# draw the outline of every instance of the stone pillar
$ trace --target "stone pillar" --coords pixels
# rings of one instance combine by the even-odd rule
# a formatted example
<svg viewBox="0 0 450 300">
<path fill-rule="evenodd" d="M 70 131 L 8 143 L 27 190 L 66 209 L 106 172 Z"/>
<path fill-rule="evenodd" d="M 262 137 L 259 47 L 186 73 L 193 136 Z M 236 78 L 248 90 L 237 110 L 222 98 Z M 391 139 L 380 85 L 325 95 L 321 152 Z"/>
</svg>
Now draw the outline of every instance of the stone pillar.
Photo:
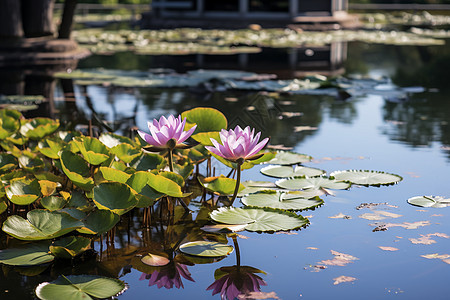
<svg viewBox="0 0 450 300">
<path fill-rule="evenodd" d="M 291 18 L 293 18 L 297 16 L 298 14 L 298 0 L 289 0 L 289 13 Z"/>
<path fill-rule="evenodd" d="M 199 16 L 202 16 L 204 13 L 204 0 L 197 0 L 197 12 Z"/>
<path fill-rule="evenodd" d="M 20 0 L 0 0 L 0 38 L 7 38 L 18 39 L 22 38 L 24 34 L 22 25 L 21 4 Z"/>
<path fill-rule="evenodd" d="M 247 15 L 248 11 L 249 3 L 248 5 L 248 0 L 240 0 L 239 3 L 239 13 L 241 17 L 245 17 Z"/>
<path fill-rule="evenodd" d="M 22 6 L 22 21 L 24 33 L 26 37 L 39 37 L 44 36 L 53 35 L 54 30 L 53 21 L 53 16 L 54 0 L 21 0 Z"/>
</svg>

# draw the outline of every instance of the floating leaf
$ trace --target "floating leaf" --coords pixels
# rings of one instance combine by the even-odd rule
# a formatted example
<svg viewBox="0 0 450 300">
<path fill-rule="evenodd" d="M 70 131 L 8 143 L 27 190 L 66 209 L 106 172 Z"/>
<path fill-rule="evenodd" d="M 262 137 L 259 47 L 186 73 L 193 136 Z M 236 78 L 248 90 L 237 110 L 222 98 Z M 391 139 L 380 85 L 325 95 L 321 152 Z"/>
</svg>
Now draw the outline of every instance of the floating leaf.
<svg viewBox="0 0 450 300">
<path fill-rule="evenodd" d="M 151 154 L 145 153 L 140 157 L 135 159 L 130 165 L 130 166 L 134 168 L 138 171 L 147 171 L 155 169 L 160 169 L 166 164 L 166 160 L 161 156 L 157 154 Z"/>
<path fill-rule="evenodd" d="M 207 232 L 216 233 L 227 233 L 243 231 L 247 225 L 247 224 L 232 225 L 226 224 L 217 224 L 213 225 L 206 225 L 200 228 L 202 230 Z"/>
<path fill-rule="evenodd" d="M 18 167 L 18 162 L 16 158 L 13 155 L 4 153 L 0 153 L 0 174 L 2 174 Z"/>
<path fill-rule="evenodd" d="M 334 180 L 326 177 L 315 177 L 311 178 L 303 178 L 285 179 L 281 179 L 275 182 L 278 187 L 295 190 L 300 189 L 345 189 L 349 188 L 351 184 L 346 182 Z"/>
<path fill-rule="evenodd" d="M 91 239 L 83 237 L 69 236 L 60 239 L 53 243 L 49 248 L 52 254 L 56 256 L 56 257 L 69 259 L 78 255 L 90 248 Z"/>
<path fill-rule="evenodd" d="M 0 262 L 7 265 L 18 266 L 31 266 L 38 265 L 50 262 L 54 260 L 54 256 L 49 253 L 49 242 L 40 242 L 38 243 L 31 243 L 19 248 L 11 248 L 0 250 Z"/>
<path fill-rule="evenodd" d="M 49 196 L 55 193 L 57 187 L 61 187 L 61 184 L 58 182 L 51 181 L 47 180 L 39 180 L 40 189 L 43 196 Z"/>
<path fill-rule="evenodd" d="M 267 191 L 255 193 L 244 197 L 241 200 L 243 204 L 248 206 L 265 207 L 273 208 L 278 209 L 293 210 L 298 211 L 309 209 L 314 209 L 319 206 L 323 204 L 323 200 L 316 197 L 317 193 L 314 191 L 298 191 L 286 192 Z M 310 199 L 314 197 L 314 199 Z"/>
<path fill-rule="evenodd" d="M 308 155 L 285 151 L 277 151 L 275 156 L 276 157 L 267 162 L 270 164 L 285 165 L 290 165 L 299 164 L 311 161 L 312 157 Z"/>
<path fill-rule="evenodd" d="M 348 282 L 352 282 L 358 279 L 356 279 L 356 278 L 348 276 L 340 276 L 336 278 L 333 278 L 334 282 L 332 283 L 335 285 L 337 285 L 341 283 Z"/>
<path fill-rule="evenodd" d="M 213 108 L 202 107 L 198 107 L 193 109 L 183 112 L 181 116 L 182 118 L 186 118 L 186 124 L 185 129 L 187 130 L 191 128 L 195 125 L 198 125 L 193 135 L 203 132 L 208 132 L 219 131 L 227 128 L 227 120 L 225 116 L 219 111 Z"/>
<path fill-rule="evenodd" d="M 48 197 L 43 197 L 40 201 L 41 204 L 44 208 L 49 210 L 52 211 L 56 210 L 61 209 L 67 204 L 67 202 L 63 197 L 53 196 L 46 196 Z"/>
<path fill-rule="evenodd" d="M 263 168 L 259 171 L 263 174 L 272 177 L 282 178 L 293 177 L 302 177 L 300 176 L 312 177 L 319 176 L 325 174 L 325 171 L 319 169 L 306 167 L 302 166 L 296 166 L 293 168 L 290 166 L 284 166 L 272 165 Z"/>
<path fill-rule="evenodd" d="M 17 215 L 10 216 L 4 223 L 2 227 L 3 231 L 20 240 L 40 240 L 56 238 L 83 226 L 81 222 L 72 217 L 66 213 L 54 211 L 52 212 L 39 209 L 37 209 L 27 212 L 27 220 Z"/>
<path fill-rule="evenodd" d="M 150 173 L 149 174 L 148 185 L 158 192 L 162 193 L 169 196 L 176 197 L 182 197 L 187 196 L 181 191 L 181 187 L 175 182 L 163 176 Z"/>
<path fill-rule="evenodd" d="M 440 208 L 450 206 L 450 198 L 446 198 L 439 196 L 414 196 L 416 197 L 408 198 L 407 202 L 412 205 L 422 207 L 427 207 Z"/>
<path fill-rule="evenodd" d="M 44 162 L 42 159 L 35 157 L 37 158 L 32 158 L 25 155 L 21 155 L 18 159 L 19 165 L 25 170 L 29 172 L 35 172 L 39 169 L 43 168 L 44 166 Z"/>
<path fill-rule="evenodd" d="M 92 275 L 70 275 L 68 276 L 62 276 L 55 280 L 56 281 L 42 283 L 36 287 L 36 295 L 39 299 L 46 300 L 66 299 L 75 300 L 92 299 L 92 297 L 97 298 L 108 298 L 121 293 L 127 288 L 123 281 L 116 279 Z"/>
<path fill-rule="evenodd" d="M 141 262 L 147 265 L 152 266 L 163 266 L 167 265 L 170 261 L 166 256 L 157 255 L 157 254 L 148 253 L 148 254 L 144 256 L 141 258 Z"/>
<path fill-rule="evenodd" d="M 13 110 L 1 109 L 0 112 L 0 140 L 6 139 L 8 137 L 12 135 L 19 130 L 20 126 L 20 119 L 22 115 L 17 111 Z"/>
<path fill-rule="evenodd" d="M 236 180 L 234 179 L 221 176 L 222 177 L 215 177 L 205 178 L 201 180 L 201 184 L 208 190 L 221 195 L 231 195 L 233 194 L 236 187 Z M 243 190 L 245 187 L 241 184 L 240 183 L 239 190 L 239 191 Z"/>
<path fill-rule="evenodd" d="M 347 170 L 345 171 L 336 171 L 330 174 L 330 177 L 334 177 L 337 181 L 346 181 L 355 184 L 366 186 L 371 186 L 392 185 L 397 183 L 401 181 L 402 177 L 398 175 L 377 171 L 357 170 Z"/>
<path fill-rule="evenodd" d="M 115 155 L 121 160 L 126 163 L 131 163 L 131 162 L 142 154 L 141 150 L 131 145 L 126 143 L 122 143 L 113 147 L 110 151 Z"/>
<path fill-rule="evenodd" d="M 116 214 L 109 210 L 96 210 L 88 215 L 84 221 L 83 220 L 84 226 L 76 231 L 86 234 L 102 234 L 107 232 L 115 226 L 120 220 L 120 216 Z"/>
<path fill-rule="evenodd" d="M 59 159 L 59 155 L 60 151 L 64 148 L 65 144 L 65 143 L 60 140 L 55 141 L 48 139 L 44 140 L 46 141 L 40 141 L 38 144 L 39 153 L 40 152 L 44 155 L 50 158 L 55 159 Z"/>
<path fill-rule="evenodd" d="M 309 223 L 308 219 L 291 212 L 276 209 L 266 208 L 255 208 L 251 207 L 239 208 L 232 207 L 230 208 L 222 207 L 210 213 L 211 218 L 215 221 L 221 223 L 237 225 L 238 224 L 248 224 L 245 229 L 249 231 L 266 232 L 284 231 L 298 229 L 305 226 Z"/>
<path fill-rule="evenodd" d="M 99 138 L 99 141 L 103 143 L 105 145 L 110 148 L 112 148 L 118 145 L 124 144 L 128 144 L 129 145 L 134 146 L 134 144 L 132 140 L 126 137 L 122 136 L 112 133 L 102 133 Z"/>
<path fill-rule="evenodd" d="M 138 202 L 135 196 L 128 185 L 118 182 L 106 182 L 96 186 L 93 190 L 93 200 L 96 205 L 99 209 L 106 209 L 111 211 L 119 215 L 121 215 L 129 211 L 136 206 Z"/>
<path fill-rule="evenodd" d="M 102 143 L 98 139 L 89 137 L 78 137 L 73 140 L 74 144 L 76 145 L 86 161 L 93 165 L 98 165 L 104 162 L 109 159 L 110 153 L 107 147 Z"/>
<path fill-rule="evenodd" d="M 239 196 L 242 196 L 254 193 L 261 191 L 270 190 L 276 189 L 277 187 L 274 183 L 267 181 L 253 181 L 249 180 L 251 181 L 246 181 L 242 183 L 245 187 L 244 189 L 240 191 Z"/>
<path fill-rule="evenodd" d="M 234 251 L 232 246 L 216 242 L 204 241 L 196 241 L 194 242 L 190 242 L 180 245 L 179 249 L 182 253 L 195 256 L 208 257 L 220 257 L 228 255 Z"/>
<path fill-rule="evenodd" d="M 27 121 L 21 126 L 20 131 L 21 134 L 27 137 L 35 140 L 39 140 L 43 138 L 43 137 L 52 133 L 59 127 L 59 120 L 54 120 L 47 118 L 35 118 Z"/>
<path fill-rule="evenodd" d="M 90 191 L 94 186 L 94 181 L 90 176 L 90 172 L 89 167 L 84 159 L 78 155 L 66 150 L 61 152 L 61 165 L 62 169 L 66 175 L 74 184 L 87 191 Z"/>
<path fill-rule="evenodd" d="M 10 185 L 5 188 L 6 194 L 9 200 L 15 204 L 20 205 L 28 205 L 32 203 L 38 199 L 40 195 L 40 186 L 38 180 L 36 179 L 17 178 L 10 181 Z"/>
<path fill-rule="evenodd" d="M 119 182 L 124 183 L 130 178 L 130 174 L 128 174 L 122 171 L 113 168 L 105 167 L 101 167 L 98 169 L 102 176 L 105 180 Z M 96 180 L 98 179 L 97 177 Z"/>
</svg>

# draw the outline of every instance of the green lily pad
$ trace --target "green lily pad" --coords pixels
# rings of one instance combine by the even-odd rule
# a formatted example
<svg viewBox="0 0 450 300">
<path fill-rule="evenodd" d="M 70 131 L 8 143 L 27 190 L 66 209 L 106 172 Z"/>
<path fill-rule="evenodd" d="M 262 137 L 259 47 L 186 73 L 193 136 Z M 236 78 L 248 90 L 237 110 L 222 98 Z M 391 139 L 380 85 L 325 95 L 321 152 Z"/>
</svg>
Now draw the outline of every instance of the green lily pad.
<svg viewBox="0 0 450 300">
<path fill-rule="evenodd" d="M 82 192 L 77 191 L 73 191 L 67 199 L 68 200 L 67 207 L 72 207 L 77 208 L 84 211 L 86 210 L 90 210 L 92 205 L 90 203 L 86 196 L 81 193 Z"/>
<path fill-rule="evenodd" d="M 440 208 L 450 206 L 450 198 L 446 198 L 439 196 L 416 196 L 411 198 L 410 198 L 406 201 L 410 204 L 415 206 L 424 207 Z"/>
<path fill-rule="evenodd" d="M 94 180 L 90 176 L 90 171 L 89 167 L 84 159 L 78 155 L 68 150 L 61 151 L 61 166 L 63 171 L 66 175 L 74 184 L 87 191 L 90 191 L 94 186 Z"/>
<path fill-rule="evenodd" d="M 38 265 L 46 263 L 53 261 L 55 257 L 49 253 L 49 242 L 39 242 L 37 243 L 31 243 L 19 248 L 9 248 L 0 250 L 0 262 L 7 265 L 18 266 L 31 266 Z"/>
<path fill-rule="evenodd" d="M 261 173 L 267 176 L 279 178 L 298 177 L 304 176 L 311 177 L 319 176 L 325 174 L 325 171 L 319 169 L 301 166 L 295 166 L 293 169 L 291 166 L 273 165 L 265 167 L 260 170 Z"/>
<path fill-rule="evenodd" d="M 50 134 L 57 130 L 60 124 L 58 120 L 54 120 L 47 118 L 35 118 L 26 121 L 20 128 L 20 133 L 25 136 L 31 139 L 36 140 L 40 140 L 45 136 Z"/>
<path fill-rule="evenodd" d="M 85 234 L 102 234 L 107 232 L 113 228 L 120 220 L 120 216 L 109 210 L 97 210 L 90 213 L 83 222 L 84 226 L 76 231 Z"/>
<path fill-rule="evenodd" d="M 149 178 L 147 184 L 152 188 L 158 192 L 162 193 L 169 196 L 176 197 L 184 197 L 186 196 L 182 191 L 180 186 L 176 182 L 165 177 L 160 175 L 156 175 L 151 173 L 148 173 Z"/>
<path fill-rule="evenodd" d="M 131 145 L 126 143 L 122 143 L 122 144 L 117 145 L 110 149 L 111 153 L 115 155 L 121 160 L 126 163 L 130 163 L 135 159 L 141 155 L 142 155 L 142 150 L 135 147 Z"/>
<path fill-rule="evenodd" d="M 222 195 L 231 195 L 233 194 L 236 187 L 237 182 L 235 179 L 229 178 L 222 176 L 218 177 L 215 177 L 205 178 L 199 182 L 206 188 L 206 189 L 212 192 Z M 239 191 L 242 191 L 245 187 L 244 185 L 240 184 L 239 189 Z"/>
<path fill-rule="evenodd" d="M 25 170 L 29 172 L 35 172 L 38 170 L 43 168 L 44 166 L 44 161 L 41 159 L 37 157 L 36 158 L 32 158 L 25 155 L 21 155 L 18 159 L 19 165 Z"/>
<path fill-rule="evenodd" d="M 402 180 L 401 176 L 378 171 L 358 170 L 347 170 L 345 171 L 336 171 L 331 173 L 329 177 L 333 177 L 337 180 L 342 181 L 352 182 L 350 183 L 366 186 L 394 185 Z"/>
<path fill-rule="evenodd" d="M 122 171 L 112 168 L 104 167 L 100 167 L 98 172 L 102 174 L 103 179 L 110 181 L 114 181 L 124 183 L 130 178 L 130 175 Z"/>
<path fill-rule="evenodd" d="M 46 196 L 48 197 L 43 197 L 40 201 L 41 205 L 46 209 L 50 210 L 51 211 L 62 209 L 67 203 L 67 202 L 63 197 L 53 196 Z"/>
<path fill-rule="evenodd" d="M 191 129 L 194 125 L 198 125 L 194 133 L 195 135 L 202 132 L 206 132 L 219 131 L 227 128 L 227 120 L 223 113 L 213 108 L 202 107 L 198 107 L 193 109 L 183 112 L 181 116 L 183 119 L 186 118 L 186 123 L 185 130 Z"/>
<path fill-rule="evenodd" d="M 10 181 L 10 185 L 5 188 L 6 195 L 11 202 L 18 205 L 28 205 L 32 203 L 38 199 L 41 193 L 40 185 L 37 179 L 16 178 Z"/>
<path fill-rule="evenodd" d="M 282 188 L 294 190 L 301 189 L 348 189 L 352 184 L 345 182 L 331 179 L 327 177 L 314 177 L 312 178 L 301 178 L 285 179 L 281 179 L 275 182 L 277 186 Z"/>
<path fill-rule="evenodd" d="M 100 142 L 101 142 L 106 146 L 109 148 L 112 148 L 118 145 L 123 144 L 127 144 L 133 146 L 134 146 L 134 144 L 132 140 L 126 137 L 122 136 L 112 133 L 102 133 L 99 138 Z"/>
<path fill-rule="evenodd" d="M 197 241 L 193 242 L 189 242 L 181 245 L 179 249 L 182 253 L 195 256 L 208 257 L 219 257 L 226 256 L 233 252 L 234 248 L 232 246 L 216 242 L 204 241 Z"/>
<path fill-rule="evenodd" d="M 40 189 L 43 196 L 45 197 L 53 195 L 58 187 L 61 187 L 61 184 L 58 182 L 46 180 L 39 180 Z"/>
<path fill-rule="evenodd" d="M 36 295 L 39 299 L 46 300 L 66 299 L 69 300 L 83 300 L 96 298 L 109 298 L 125 291 L 127 287 L 123 281 L 116 279 L 92 275 L 71 275 L 69 276 L 62 276 L 55 280 L 56 281 L 42 283 L 36 287 Z"/>
<path fill-rule="evenodd" d="M 96 205 L 99 209 L 106 209 L 111 211 L 119 215 L 121 215 L 129 211 L 136 206 L 138 202 L 135 196 L 128 185 L 118 182 L 104 182 L 97 186 L 93 190 L 93 200 Z"/>
<path fill-rule="evenodd" d="M 159 172 L 158 175 L 160 175 L 169 179 L 175 182 L 181 187 L 183 187 L 185 183 L 183 177 L 180 175 L 176 173 L 167 171 L 162 171 L 164 172 Z"/>
<path fill-rule="evenodd" d="M 241 200 L 243 204 L 247 206 L 264 207 L 289 210 L 300 211 L 308 209 L 314 209 L 319 206 L 323 204 L 323 200 L 317 197 L 317 190 L 312 190 L 310 191 L 298 191 L 284 192 L 268 191 L 255 193 L 244 197 Z"/>
<path fill-rule="evenodd" d="M 20 126 L 20 119 L 22 115 L 17 111 L 13 110 L 1 109 L 0 112 L 0 140 L 6 139 L 8 137 L 12 135 L 19 130 Z"/>
<path fill-rule="evenodd" d="M 52 254 L 56 256 L 56 257 L 69 259 L 78 255 L 90 248 L 91 241 L 89 238 L 72 236 L 68 236 L 60 239 L 53 243 L 49 248 Z"/>
<path fill-rule="evenodd" d="M 215 221 L 220 223 L 237 225 L 238 224 L 248 224 L 245 229 L 249 231 L 264 232 L 271 232 L 293 230 L 307 226 L 309 224 L 309 220 L 297 214 L 283 210 L 268 208 L 262 208 L 246 207 L 242 208 L 230 207 L 231 208 L 221 207 L 211 212 L 210 217 Z"/>
<path fill-rule="evenodd" d="M 54 159 L 59 159 L 59 155 L 60 151 L 64 148 L 65 144 L 62 140 L 55 140 L 47 139 L 44 141 L 40 141 L 38 144 L 38 148 L 39 152 L 48 157 Z"/>
<path fill-rule="evenodd" d="M 18 162 L 16 158 L 13 155 L 4 153 L 0 153 L 0 174 L 2 174 L 18 167 Z"/>
<path fill-rule="evenodd" d="M 141 156 L 137 158 L 130 163 L 130 166 L 134 168 L 138 171 L 147 171 L 157 169 L 161 169 L 165 166 L 166 162 L 166 160 L 161 156 L 162 155 L 145 153 Z"/>
<path fill-rule="evenodd" d="M 285 151 L 277 151 L 275 156 L 272 160 L 268 161 L 269 164 L 284 165 L 290 165 L 299 164 L 311 161 L 312 157 L 308 155 Z"/>
<path fill-rule="evenodd" d="M 76 145 L 86 161 L 93 165 L 98 165 L 106 161 L 110 157 L 110 153 L 107 147 L 101 142 L 98 139 L 89 137 L 78 137 L 73 140 Z"/>
<path fill-rule="evenodd" d="M 244 181 L 242 184 L 246 187 L 237 194 L 242 197 L 242 196 L 254 193 L 261 191 L 270 190 L 276 189 L 277 187 L 273 182 L 265 181 L 253 181 L 249 180 L 251 181 Z"/>
<path fill-rule="evenodd" d="M 164 196 L 166 194 L 161 193 L 150 187 L 147 183 L 149 179 L 148 172 L 138 171 L 129 178 L 126 183 L 137 193 L 136 197 L 139 203 L 135 206 L 139 208 L 147 207 L 151 205 L 158 199 Z"/>
<path fill-rule="evenodd" d="M 169 264 L 170 260 L 165 256 L 167 255 L 160 255 L 149 253 L 148 254 L 144 256 L 141 258 L 141 262 L 147 265 L 152 266 L 164 266 L 168 264 Z"/>
<path fill-rule="evenodd" d="M 27 212 L 27 220 L 17 215 L 10 216 L 3 224 L 2 229 L 3 231 L 16 238 L 22 240 L 42 240 L 55 238 L 63 235 L 83 226 L 81 222 L 72 217 L 67 213 L 52 211 L 54 212 L 38 209 Z"/>
</svg>

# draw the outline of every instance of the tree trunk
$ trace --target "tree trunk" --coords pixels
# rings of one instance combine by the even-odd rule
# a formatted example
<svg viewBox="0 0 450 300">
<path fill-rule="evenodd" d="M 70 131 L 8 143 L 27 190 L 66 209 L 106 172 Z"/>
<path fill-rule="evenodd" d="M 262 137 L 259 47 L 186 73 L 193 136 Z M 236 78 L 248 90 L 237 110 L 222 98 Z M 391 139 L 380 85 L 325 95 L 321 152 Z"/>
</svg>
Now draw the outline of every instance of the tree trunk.
<svg viewBox="0 0 450 300">
<path fill-rule="evenodd" d="M 62 18 L 61 23 L 59 28 L 58 37 L 60 39 L 70 39 L 70 37 L 72 29 L 73 18 L 75 13 L 77 2 L 77 0 L 66 0 L 64 4 L 64 6 Z"/>
<path fill-rule="evenodd" d="M 0 0 L 0 38 L 13 38 L 20 39 L 23 35 L 21 10 L 21 2 L 17 0 Z"/>
<path fill-rule="evenodd" d="M 37 37 L 53 35 L 53 16 L 54 0 L 21 0 L 22 6 L 22 21 L 24 33 L 26 37 Z"/>
</svg>

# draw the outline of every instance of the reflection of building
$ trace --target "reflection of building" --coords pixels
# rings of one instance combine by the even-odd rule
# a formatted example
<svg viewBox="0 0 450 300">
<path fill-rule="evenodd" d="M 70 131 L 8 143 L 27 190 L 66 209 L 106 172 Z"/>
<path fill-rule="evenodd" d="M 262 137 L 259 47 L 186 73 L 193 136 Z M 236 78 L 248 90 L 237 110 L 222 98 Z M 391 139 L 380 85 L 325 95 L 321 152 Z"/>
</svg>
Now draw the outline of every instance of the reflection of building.
<svg viewBox="0 0 450 300">
<path fill-rule="evenodd" d="M 259 53 L 242 53 L 234 55 L 215 55 L 203 54 L 181 55 L 168 55 L 158 56 L 158 59 L 154 59 L 149 66 L 151 68 L 169 68 L 181 73 L 191 70 L 202 69 L 224 69 L 243 70 L 257 73 L 276 74 L 279 78 L 286 79 L 290 79 L 311 74 L 320 74 L 328 76 L 334 76 L 344 73 L 344 64 L 347 58 L 347 42 L 335 42 L 328 45 L 284 49 L 270 48 L 265 48 Z"/>
<path fill-rule="evenodd" d="M 329 23 L 340 24 L 344 26 L 350 26 L 351 21 L 355 21 L 354 18 L 349 16 L 346 12 L 348 4 L 348 0 L 231 0 L 224 1 L 208 0 L 153 0 L 152 5 L 153 14 L 150 21 L 152 26 L 165 26 L 169 27 L 184 26 L 219 27 L 241 27 L 252 23 L 256 23 L 266 26 L 281 26 L 293 23 L 320 23 L 325 24 Z"/>
</svg>

